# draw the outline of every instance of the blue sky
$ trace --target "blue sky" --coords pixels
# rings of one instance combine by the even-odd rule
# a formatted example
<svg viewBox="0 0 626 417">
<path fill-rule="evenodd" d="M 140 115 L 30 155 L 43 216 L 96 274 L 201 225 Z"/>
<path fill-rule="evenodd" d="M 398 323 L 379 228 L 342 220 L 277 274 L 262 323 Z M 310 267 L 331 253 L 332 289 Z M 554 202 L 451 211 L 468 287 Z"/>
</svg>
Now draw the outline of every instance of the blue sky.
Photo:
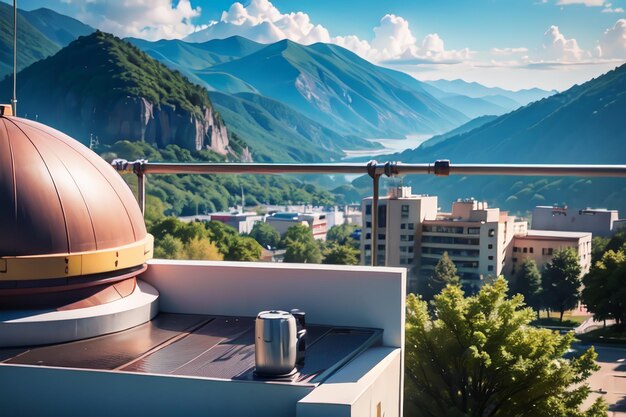
<svg viewBox="0 0 626 417">
<path fill-rule="evenodd" d="M 237 34 L 268 43 L 285 37 L 301 43 L 330 42 L 348 48 L 374 63 L 404 71 L 420 79 L 458 78 L 511 89 L 537 87 L 562 90 L 605 72 L 626 61 L 626 0 L 368 0 L 247 0 L 240 4 L 224 0 L 52 0 L 19 0 L 19 7 L 27 10 L 39 7 L 48 7 L 120 36 L 134 36 L 148 39 L 181 38 L 198 41 Z"/>
</svg>

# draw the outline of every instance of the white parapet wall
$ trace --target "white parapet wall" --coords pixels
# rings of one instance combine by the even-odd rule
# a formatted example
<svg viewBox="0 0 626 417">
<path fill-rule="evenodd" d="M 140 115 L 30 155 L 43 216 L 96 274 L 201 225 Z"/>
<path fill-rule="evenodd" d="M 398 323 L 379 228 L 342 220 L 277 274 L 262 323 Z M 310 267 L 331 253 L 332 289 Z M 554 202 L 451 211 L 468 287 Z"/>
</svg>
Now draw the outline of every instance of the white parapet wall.
<svg viewBox="0 0 626 417">
<path fill-rule="evenodd" d="M 140 277 L 160 291 L 160 310 L 164 312 L 196 314 L 205 314 L 253 317 L 262 310 L 297 308 L 306 312 L 306 318 L 309 323 L 338 326 L 366 327 L 383 329 L 383 346 L 403 348 L 404 333 L 406 269 L 399 268 L 273 263 L 151 260 L 147 272 Z"/>
</svg>

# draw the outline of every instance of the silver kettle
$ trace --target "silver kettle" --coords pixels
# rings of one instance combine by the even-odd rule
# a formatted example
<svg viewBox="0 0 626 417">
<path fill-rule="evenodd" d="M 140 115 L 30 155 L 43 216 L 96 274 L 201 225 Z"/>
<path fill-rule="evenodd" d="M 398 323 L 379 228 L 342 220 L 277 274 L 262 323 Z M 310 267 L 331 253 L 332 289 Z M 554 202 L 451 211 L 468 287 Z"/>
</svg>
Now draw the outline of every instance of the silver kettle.
<svg viewBox="0 0 626 417">
<path fill-rule="evenodd" d="M 295 370 L 296 364 L 303 364 L 306 345 L 305 313 L 294 309 L 291 313 L 284 311 L 272 310 L 260 312 L 257 316 L 255 323 L 255 355 L 256 373 L 265 376 L 281 376 L 290 374 Z"/>
</svg>

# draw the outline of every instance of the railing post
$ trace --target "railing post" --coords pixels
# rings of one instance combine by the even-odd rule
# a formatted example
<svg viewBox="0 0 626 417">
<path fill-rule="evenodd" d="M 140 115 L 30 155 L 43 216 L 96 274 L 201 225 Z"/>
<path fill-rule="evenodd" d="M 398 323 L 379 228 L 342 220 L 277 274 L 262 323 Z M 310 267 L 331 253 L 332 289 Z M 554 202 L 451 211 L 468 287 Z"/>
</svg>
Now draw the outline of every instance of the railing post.
<svg viewBox="0 0 626 417">
<path fill-rule="evenodd" d="M 371 249 L 371 266 L 377 266 L 377 243 L 378 221 L 378 211 L 379 189 L 379 181 L 384 171 L 383 166 L 379 166 L 375 159 L 367 163 L 367 170 L 368 174 L 372 179 L 373 185 L 373 189 L 371 213 L 372 224 Z"/>
<path fill-rule="evenodd" d="M 144 173 L 144 163 L 148 161 L 138 160 L 133 163 L 133 172 L 137 175 L 138 183 L 137 196 L 138 202 L 142 215 L 146 216 L 145 215 L 145 193 L 146 181 L 147 179 Z"/>
</svg>

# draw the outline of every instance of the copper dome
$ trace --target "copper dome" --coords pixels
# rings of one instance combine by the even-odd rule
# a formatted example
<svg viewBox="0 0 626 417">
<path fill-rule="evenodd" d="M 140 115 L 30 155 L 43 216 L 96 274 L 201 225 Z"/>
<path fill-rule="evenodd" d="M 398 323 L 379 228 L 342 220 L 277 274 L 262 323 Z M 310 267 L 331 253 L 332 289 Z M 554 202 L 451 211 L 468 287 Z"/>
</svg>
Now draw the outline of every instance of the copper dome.
<svg viewBox="0 0 626 417">
<path fill-rule="evenodd" d="M 39 123 L 15 117 L 0 117 L 0 295 L 26 288 L 33 290 L 44 287 L 76 287 L 106 281 L 115 282 L 115 275 L 128 277 L 135 270 L 145 268 L 144 263 L 152 254 L 152 237 L 147 234 L 142 214 L 131 190 L 110 165 L 89 149 L 63 133 Z"/>
</svg>

